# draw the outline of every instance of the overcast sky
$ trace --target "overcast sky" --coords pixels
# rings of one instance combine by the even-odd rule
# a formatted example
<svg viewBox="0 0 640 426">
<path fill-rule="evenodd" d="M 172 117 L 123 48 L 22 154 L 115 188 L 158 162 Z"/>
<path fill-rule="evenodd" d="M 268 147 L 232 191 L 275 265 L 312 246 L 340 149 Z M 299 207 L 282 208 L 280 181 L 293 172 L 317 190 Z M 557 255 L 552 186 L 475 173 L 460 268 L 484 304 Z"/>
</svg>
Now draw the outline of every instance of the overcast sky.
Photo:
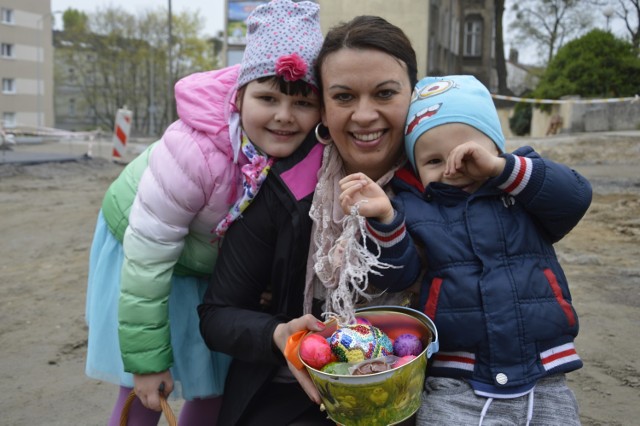
<svg viewBox="0 0 640 426">
<path fill-rule="evenodd" d="M 168 8 L 169 0 L 57 0 L 51 0 L 51 6 L 52 12 L 63 11 L 69 8 L 73 8 L 84 12 L 91 13 L 95 11 L 99 8 L 103 9 L 109 6 L 114 6 L 121 7 L 133 14 L 149 9 L 154 10 L 161 7 Z M 186 10 L 191 11 L 195 11 L 199 10 L 200 14 L 205 20 L 204 35 L 215 35 L 219 31 L 224 30 L 224 0 L 171 0 L 172 12 L 177 13 Z M 61 29 L 61 15 L 56 14 L 56 29 Z"/>
</svg>

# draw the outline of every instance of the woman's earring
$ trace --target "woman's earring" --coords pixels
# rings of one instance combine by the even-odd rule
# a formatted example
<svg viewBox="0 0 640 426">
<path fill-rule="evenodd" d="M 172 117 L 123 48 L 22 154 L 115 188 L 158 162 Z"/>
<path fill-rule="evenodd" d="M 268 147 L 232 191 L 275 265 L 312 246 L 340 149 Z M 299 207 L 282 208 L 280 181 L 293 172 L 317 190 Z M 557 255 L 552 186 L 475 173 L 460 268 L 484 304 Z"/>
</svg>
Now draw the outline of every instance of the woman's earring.
<svg viewBox="0 0 640 426">
<path fill-rule="evenodd" d="M 315 135 L 318 141 L 319 142 L 324 145 L 329 145 L 332 143 L 332 139 L 329 132 L 328 128 L 321 123 L 318 123 L 318 124 L 315 129 Z"/>
</svg>

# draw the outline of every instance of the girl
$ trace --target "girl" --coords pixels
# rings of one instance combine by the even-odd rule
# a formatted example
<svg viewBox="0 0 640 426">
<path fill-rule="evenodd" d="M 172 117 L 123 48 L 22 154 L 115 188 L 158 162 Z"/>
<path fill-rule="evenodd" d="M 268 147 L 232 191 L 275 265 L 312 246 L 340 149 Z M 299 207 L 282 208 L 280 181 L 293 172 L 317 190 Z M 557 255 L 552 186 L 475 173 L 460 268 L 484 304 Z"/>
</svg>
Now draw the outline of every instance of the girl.
<svg viewBox="0 0 640 426">
<path fill-rule="evenodd" d="M 180 425 L 215 424 L 230 357 L 209 351 L 199 334 L 196 307 L 201 300 L 216 259 L 219 239 L 253 199 L 269 171 L 275 157 L 286 157 L 299 147 L 319 120 L 319 100 L 313 65 L 322 42 L 317 5 L 306 1 L 274 0 L 254 10 L 248 19 L 248 42 L 241 65 L 186 77 L 176 84 L 176 98 L 179 120 L 168 128 L 162 138 L 126 167 L 104 197 L 91 251 L 86 314 L 89 332 L 86 374 L 120 385 L 120 391 L 109 425 L 117 424 L 126 397 L 133 387 L 139 399 L 128 414 L 132 424 L 157 424 L 160 414 L 160 388 L 166 394 L 181 394 L 187 401 L 180 412 Z"/>
</svg>

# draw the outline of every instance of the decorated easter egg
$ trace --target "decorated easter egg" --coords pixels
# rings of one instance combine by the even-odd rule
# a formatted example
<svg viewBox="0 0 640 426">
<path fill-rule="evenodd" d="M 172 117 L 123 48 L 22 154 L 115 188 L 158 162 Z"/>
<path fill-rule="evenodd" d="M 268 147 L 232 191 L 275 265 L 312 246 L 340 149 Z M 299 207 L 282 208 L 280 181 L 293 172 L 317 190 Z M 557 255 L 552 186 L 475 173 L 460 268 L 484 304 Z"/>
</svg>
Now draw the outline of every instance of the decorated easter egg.
<svg viewBox="0 0 640 426">
<path fill-rule="evenodd" d="M 339 361 L 346 362 L 356 362 L 388 355 L 392 354 L 393 350 L 392 344 L 388 336 L 375 326 L 363 324 L 357 324 L 339 327 L 329 338 L 329 343 L 332 351 Z"/>
<path fill-rule="evenodd" d="M 356 320 L 357 323 L 360 324 L 371 325 L 371 322 L 367 319 L 363 317 L 357 317 Z"/>
<path fill-rule="evenodd" d="M 409 355 L 417 356 L 421 353 L 423 348 L 420 339 L 416 336 L 410 333 L 406 333 L 398 336 L 395 340 L 393 344 L 393 351 L 395 355 L 399 357 L 403 357 Z"/>
<path fill-rule="evenodd" d="M 310 334 L 304 338 L 300 344 L 299 350 L 300 358 L 308 365 L 316 369 L 321 369 L 330 362 L 335 361 L 335 357 L 326 339 L 318 334 Z"/>
</svg>

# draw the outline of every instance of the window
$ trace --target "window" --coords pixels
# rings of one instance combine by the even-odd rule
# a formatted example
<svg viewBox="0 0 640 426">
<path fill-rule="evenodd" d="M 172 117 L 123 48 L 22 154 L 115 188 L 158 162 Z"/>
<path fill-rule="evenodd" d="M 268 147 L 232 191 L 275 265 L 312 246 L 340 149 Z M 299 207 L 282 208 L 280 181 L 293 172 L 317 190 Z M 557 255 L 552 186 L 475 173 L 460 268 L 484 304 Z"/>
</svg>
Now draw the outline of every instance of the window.
<svg viewBox="0 0 640 426">
<path fill-rule="evenodd" d="M 0 56 L 8 58 L 13 58 L 14 54 L 13 44 L 3 43 L 1 43 L 0 48 Z"/>
<path fill-rule="evenodd" d="M 5 24 L 12 24 L 14 23 L 13 10 L 11 9 L 5 8 L 1 8 L 0 11 L 0 22 L 4 23 Z"/>
<path fill-rule="evenodd" d="M 3 78 L 2 81 L 2 93 L 7 94 L 11 94 L 16 92 L 15 84 L 15 80 L 11 78 Z"/>
<path fill-rule="evenodd" d="M 477 17 L 467 18 L 465 22 L 464 37 L 464 56 L 478 57 L 482 56 L 482 29 L 483 23 L 481 18 Z"/>
<path fill-rule="evenodd" d="M 68 107 L 68 116 L 74 117 L 76 114 L 76 103 L 74 98 L 70 98 L 69 100 Z"/>
<path fill-rule="evenodd" d="M 4 127 L 7 128 L 12 128 L 16 126 L 16 122 L 15 113 L 13 112 L 4 112 L 3 115 L 3 119 Z"/>
</svg>

